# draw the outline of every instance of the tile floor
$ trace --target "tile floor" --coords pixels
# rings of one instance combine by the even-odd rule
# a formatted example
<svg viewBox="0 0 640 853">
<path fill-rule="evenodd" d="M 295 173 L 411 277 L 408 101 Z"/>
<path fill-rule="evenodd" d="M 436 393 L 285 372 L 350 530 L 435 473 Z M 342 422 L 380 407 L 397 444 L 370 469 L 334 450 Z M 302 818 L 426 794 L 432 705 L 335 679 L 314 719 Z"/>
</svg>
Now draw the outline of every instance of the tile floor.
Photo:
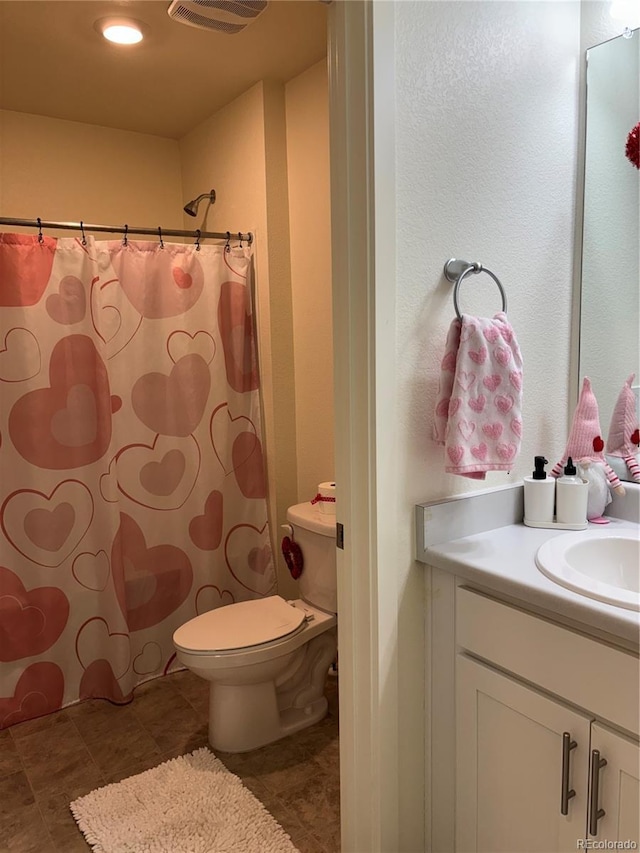
<svg viewBox="0 0 640 853">
<path fill-rule="evenodd" d="M 70 801 L 94 789 L 151 768 L 164 761 L 207 745 L 208 684 L 186 670 L 147 683 L 136 689 L 134 701 L 124 707 L 93 699 L 0 732 L 0 851 L 10 853 L 73 853 L 90 850 L 69 812 Z M 338 718 L 337 678 L 327 677 L 328 715 L 322 722 L 271 745 L 247 754 L 217 754 L 229 769 L 241 778 L 286 830 L 301 853 L 337 853 L 340 849 Z"/>
</svg>

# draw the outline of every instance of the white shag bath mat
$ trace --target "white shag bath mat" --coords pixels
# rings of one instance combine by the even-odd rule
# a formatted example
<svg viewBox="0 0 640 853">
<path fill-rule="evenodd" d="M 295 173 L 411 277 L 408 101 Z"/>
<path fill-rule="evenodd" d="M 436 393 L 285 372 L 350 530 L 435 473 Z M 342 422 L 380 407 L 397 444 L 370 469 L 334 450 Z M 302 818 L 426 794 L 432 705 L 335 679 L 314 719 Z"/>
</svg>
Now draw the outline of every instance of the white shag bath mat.
<svg viewBox="0 0 640 853">
<path fill-rule="evenodd" d="M 250 791 L 205 747 L 166 762 L 148 771 L 96 790 L 72 802 L 70 808 L 79 827 L 95 853 L 299 853 L 285 831 Z"/>
</svg>

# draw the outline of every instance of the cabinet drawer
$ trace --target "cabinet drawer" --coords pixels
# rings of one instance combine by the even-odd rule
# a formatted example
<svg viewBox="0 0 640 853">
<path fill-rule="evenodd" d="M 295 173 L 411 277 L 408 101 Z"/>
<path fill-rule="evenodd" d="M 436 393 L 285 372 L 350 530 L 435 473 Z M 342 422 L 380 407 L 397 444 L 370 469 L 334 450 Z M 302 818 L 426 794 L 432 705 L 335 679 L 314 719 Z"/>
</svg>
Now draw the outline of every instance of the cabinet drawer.
<svg viewBox="0 0 640 853">
<path fill-rule="evenodd" d="M 456 641 L 458 646 L 510 672 L 635 734 L 640 732 L 640 674 L 638 657 L 612 647 L 468 589 L 461 587 L 456 590 Z"/>
</svg>

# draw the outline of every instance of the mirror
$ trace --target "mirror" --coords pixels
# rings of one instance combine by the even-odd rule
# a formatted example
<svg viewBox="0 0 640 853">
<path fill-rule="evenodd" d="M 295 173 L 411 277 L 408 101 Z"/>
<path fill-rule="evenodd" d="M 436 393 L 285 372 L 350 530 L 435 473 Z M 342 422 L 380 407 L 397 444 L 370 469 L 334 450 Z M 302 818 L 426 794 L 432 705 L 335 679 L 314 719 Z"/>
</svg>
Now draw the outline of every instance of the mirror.
<svg viewBox="0 0 640 853">
<path fill-rule="evenodd" d="M 589 376 L 599 404 L 601 426 L 606 440 L 612 413 L 618 396 L 628 376 L 635 372 L 633 384 L 637 412 L 640 393 L 640 173 L 625 155 L 625 146 L 628 135 L 640 119 L 640 30 L 636 29 L 587 50 L 587 88 L 584 203 L 579 370 L 580 377 Z M 631 479 L 623 460 L 618 459 L 615 469 L 621 479 Z"/>
</svg>

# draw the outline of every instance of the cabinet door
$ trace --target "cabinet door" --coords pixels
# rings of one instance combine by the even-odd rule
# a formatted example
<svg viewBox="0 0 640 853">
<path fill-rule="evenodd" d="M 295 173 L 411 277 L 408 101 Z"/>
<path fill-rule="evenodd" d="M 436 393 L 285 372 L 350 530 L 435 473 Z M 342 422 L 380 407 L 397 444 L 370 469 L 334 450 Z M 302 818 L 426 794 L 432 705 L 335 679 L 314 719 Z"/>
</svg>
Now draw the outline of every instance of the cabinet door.
<svg viewBox="0 0 640 853">
<path fill-rule="evenodd" d="M 637 743 L 598 724 L 594 723 L 592 727 L 591 740 L 592 757 L 591 766 L 591 790 L 593 794 L 590 816 L 590 834 L 600 841 L 619 842 L 635 842 L 637 848 L 640 844 L 640 748 Z M 606 761 L 606 765 L 601 766 L 597 775 L 594 766 L 597 756 L 592 755 L 594 750 L 599 754 L 600 761 Z M 597 828 L 592 823 L 595 813 L 604 810 L 602 817 L 597 820 Z"/>
<path fill-rule="evenodd" d="M 459 654 L 456 663 L 456 719 L 457 739 L 456 850 L 475 853 L 551 853 L 577 850 L 577 840 L 585 838 L 586 828 L 590 719 L 498 672 Z M 561 814 L 561 798 L 563 787 L 563 752 L 567 763 L 566 789 L 576 791 L 568 801 L 567 815 Z M 567 731 L 576 746 L 569 751 L 563 748 L 563 735 Z"/>
</svg>

